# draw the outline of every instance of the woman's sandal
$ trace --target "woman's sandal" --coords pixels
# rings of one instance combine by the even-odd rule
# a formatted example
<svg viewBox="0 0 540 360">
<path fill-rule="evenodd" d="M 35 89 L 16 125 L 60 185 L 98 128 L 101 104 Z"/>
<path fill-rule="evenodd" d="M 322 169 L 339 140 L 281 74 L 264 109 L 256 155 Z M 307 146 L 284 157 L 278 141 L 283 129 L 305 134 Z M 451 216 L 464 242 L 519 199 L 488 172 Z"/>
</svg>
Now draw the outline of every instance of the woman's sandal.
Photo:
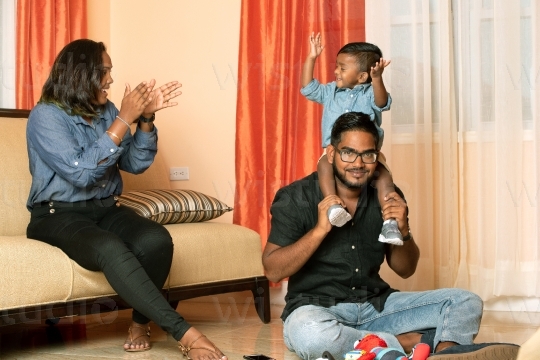
<svg viewBox="0 0 540 360">
<path fill-rule="evenodd" d="M 200 349 L 202 349 L 207 350 L 216 354 L 219 355 L 219 353 L 217 349 L 213 343 L 209 340 L 208 341 L 212 344 L 213 348 L 214 349 L 211 349 L 207 347 L 193 347 L 193 344 L 197 341 L 203 337 L 207 337 L 206 336 L 201 334 L 201 335 L 191 342 L 191 344 L 187 347 L 183 345 L 179 342 L 178 343 L 179 348 L 182 353 L 187 360 L 192 360 L 192 359 L 188 354 L 191 350 Z"/>
<path fill-rule="evenodd" d="M 143 325 L 134 323 L 130 326 L 128 330 L 129 336 L 129 340 L 125 341 L 124 345 L 127 344 L 132 345 L 134 341 L 144 336 L 150 337 L 150 329 L 149 325 Z M 150 343 L 148 347 L 130 348 L 132 347 L 126 348 L 123 349 L 127 352 L 140 352 L 149 350 L 151 347 Z M 135 328 L 133 327 L 142 329 L 145 333 L 135 338 L 132 337 L 132 328 Z"/>
</svg>

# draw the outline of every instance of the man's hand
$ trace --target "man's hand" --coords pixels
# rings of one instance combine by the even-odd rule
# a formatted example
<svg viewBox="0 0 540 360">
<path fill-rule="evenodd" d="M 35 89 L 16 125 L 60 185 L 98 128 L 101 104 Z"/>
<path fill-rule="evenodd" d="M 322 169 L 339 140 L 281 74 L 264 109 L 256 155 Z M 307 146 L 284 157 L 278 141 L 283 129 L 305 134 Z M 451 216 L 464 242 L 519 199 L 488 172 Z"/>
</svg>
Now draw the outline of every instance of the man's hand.
<svg viewBox="0 0 540 360">
<path fill-rule="evenodd" d="M 397 274 L 404 279 L 412 276 L 415 272 L 420 256 L 420 251 L 414 240 L 410 239 L 401 246 L 387 244 L 387 250 L 386 257 L 389 267 Z M 408 208 L 406 202 L 395 192 L 390 192 L 385 198 L 385 203 L 382 208 L 383 219 L 394 218 L 397 220 L 399 229 L 403 236 L 407 235 L 409 231 L 409 227 L 407 218 L 408 212 Z"/>
<path fill-rule="evenodd" d="M 310 44 L 310 51 L 309 56 L 315 59 L 316 58 L 321 54 L 324 47 L 321 43 L 321 34 L 319 33 L 315 34 L 313 31 L 309 38 Z"/>
<path fill-rule="evenodd" d="M 372 79 L 379 78 L 381 77 L 385 67 L 387 67 L 391 62 L 391 60 L 386 60 L 382 58 L 371 68 L 370 74 Z"/>
<path fill-rule="evenodd" d="M 403 236 L 407 235 L 409 231 L 408 218 L 407 220 L 408 210 L 407 205 L 405 201 L 401 198 L 397 192 L 390 192 L 385 198 L 385 202 L 382 207 L 382 214 L 384 221 L 390 218 L 394 218 L 397 220 L 399 229 Z"/>
<path fill-rule="evenodd" d="M 324 240 L 332 227 L 329 221 L 327 213 L 329 207 L 335 204 L 342 204 L 342 200 L 337 195 L 331 195 L 324 198 L 318 205 L 318 221 L 314 228 L 309 231 L 294 243 L 284 247 L 279 246 L 270 242 L 267 243 L 263 252 L 262 261 L 265 271 L 266 276 L 270 281 L 277 282 L 298 272 L 310 258 Z"/>
<path fill-rule="evenodd" d="M 316 225 L 313 230 L 324 234 L 324 236 L 330 232 L 332 225 L 329 220 L 328 215 L 328 211 L 331 206 L 337 204 L 342 205 L 345 209 L 345 205 L 341 199 L 336 195 L 329 195 L 322 200 L 318 205 L 318 220 Z"/>
</svg>

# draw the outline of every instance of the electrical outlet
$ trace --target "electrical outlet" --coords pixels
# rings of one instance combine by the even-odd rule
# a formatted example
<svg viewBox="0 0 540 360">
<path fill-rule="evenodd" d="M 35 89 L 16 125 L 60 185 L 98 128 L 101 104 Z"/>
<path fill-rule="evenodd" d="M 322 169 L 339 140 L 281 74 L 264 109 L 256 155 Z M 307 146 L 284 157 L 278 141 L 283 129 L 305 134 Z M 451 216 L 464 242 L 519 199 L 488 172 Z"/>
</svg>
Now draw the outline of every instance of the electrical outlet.
<svg viewBox="0 0 540 360">
<path fill-rule="evenodd" d="M 187 167 L 174 167 L 170 168 L 170 180 L 189 180 L 189 168 Z"/>
</svg>

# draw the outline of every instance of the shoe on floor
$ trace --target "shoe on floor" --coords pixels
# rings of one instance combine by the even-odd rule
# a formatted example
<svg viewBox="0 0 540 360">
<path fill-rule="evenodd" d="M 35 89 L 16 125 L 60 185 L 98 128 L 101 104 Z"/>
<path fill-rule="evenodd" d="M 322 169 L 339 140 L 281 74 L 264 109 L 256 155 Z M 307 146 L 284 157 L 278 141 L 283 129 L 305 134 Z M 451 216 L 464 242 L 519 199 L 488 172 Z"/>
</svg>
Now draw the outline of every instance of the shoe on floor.
<svg viewBox="0 0 540 360">
<path fill-rule="evenodd" d="M 394 245 L 399 245 L 399 246 L 403 245 L 403 238 L 399 230 L 397 221 L 394 219 L 389 219 L 384 221 L 382 229 L 378 239 L 380 242 L 393 244 Z"/>
<path fill-rule="evenodd" d="M 328 210 L 328 216 L 330 223 L 334 226 L 341 227 L 345 224 L 350 220 L 351 220 L 351 216 L 341 205 L 337 204 L 330 206 Z"/>
<path fill-rule="evenodd" d="M 429 356 L 427 360 L 515 360 L 517 357 L 519 346 L 514 344 L 498 343 L 480 343 L 482 344 L 462 345 L 458 345 L 452 346 Z"/>
</svg>

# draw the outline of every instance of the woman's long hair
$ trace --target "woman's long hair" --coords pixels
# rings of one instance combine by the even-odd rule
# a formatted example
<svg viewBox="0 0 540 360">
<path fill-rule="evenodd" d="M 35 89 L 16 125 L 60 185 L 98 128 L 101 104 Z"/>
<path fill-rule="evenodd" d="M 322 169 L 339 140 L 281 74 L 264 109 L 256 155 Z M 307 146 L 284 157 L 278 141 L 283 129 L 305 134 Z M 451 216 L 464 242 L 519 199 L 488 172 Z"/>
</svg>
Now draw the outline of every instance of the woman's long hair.
<svg viewBox="0 0 540 360">
<path fill-rule="evenodd" d="M 102 55 L 106 50 L 105 45 L 101 42 L 97 42 L 87 39 L 80 39 L 67 44 L 60 52 L 57 56 L 52 67 L 50 74 L 43 87 L 41 97 L 39 102 L 52 103 L 58 106 L 71 115 L 77 115 L 89 117 L 97 116 L 100 105 L 95 104 L 96 96 L 101 89 L 101 82 L 103 71 L 103 64 Z"/>
</svg>

